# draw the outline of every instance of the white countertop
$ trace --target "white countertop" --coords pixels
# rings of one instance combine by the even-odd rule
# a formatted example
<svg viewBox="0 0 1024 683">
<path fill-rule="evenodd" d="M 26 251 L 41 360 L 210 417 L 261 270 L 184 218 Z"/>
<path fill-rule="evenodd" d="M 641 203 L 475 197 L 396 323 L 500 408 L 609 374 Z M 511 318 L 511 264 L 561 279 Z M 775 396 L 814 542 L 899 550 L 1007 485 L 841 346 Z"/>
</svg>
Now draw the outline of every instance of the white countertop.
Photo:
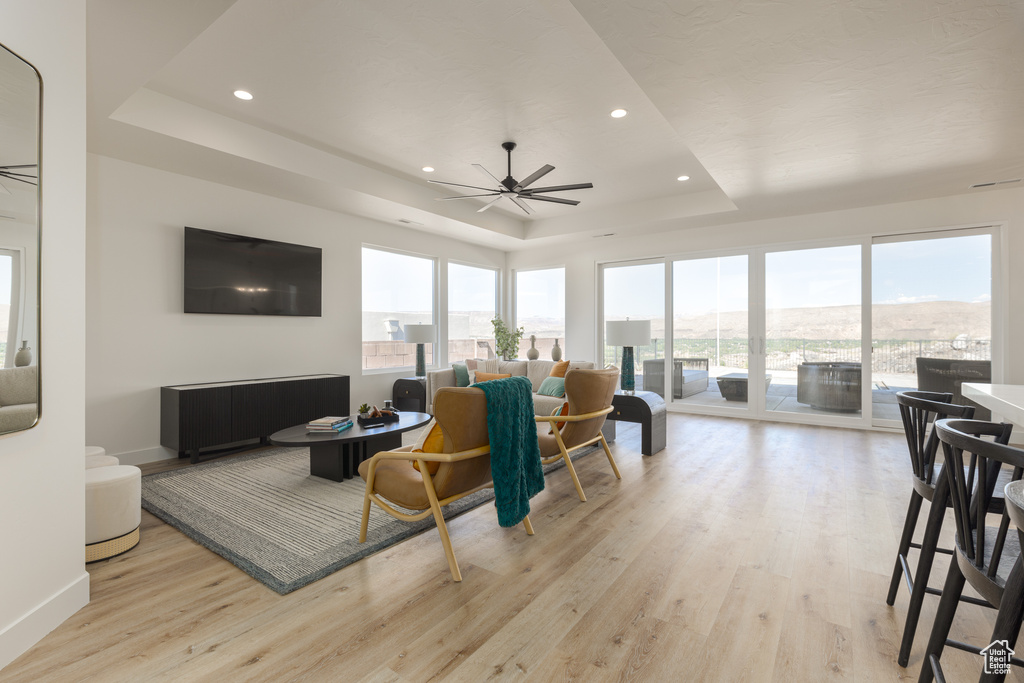
<svg viewBox="0 0 1024 683">
<path fill-rule="evenodd" d="M 991 410 L 995 416 L 999 417 L 1018 426 L 1024 426 L 1024 385 L 966 383 L 962 384 L 962 395 Z"/>
</svg>

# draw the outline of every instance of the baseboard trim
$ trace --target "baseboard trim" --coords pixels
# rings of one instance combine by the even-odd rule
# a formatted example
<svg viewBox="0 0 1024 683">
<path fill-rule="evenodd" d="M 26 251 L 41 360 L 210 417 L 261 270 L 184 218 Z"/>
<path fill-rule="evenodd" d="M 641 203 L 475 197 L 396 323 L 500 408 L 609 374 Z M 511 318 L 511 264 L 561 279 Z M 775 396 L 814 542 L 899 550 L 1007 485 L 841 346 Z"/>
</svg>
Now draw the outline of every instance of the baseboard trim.
<svg viewBox="0 0 1024 683">
<path fill-rule="evenodd" d="M 29 649 L 89 602 L 89 574 L 83 570 L 82 574 L 75 580 L 14 622 L 0 631 L 0 669 L 6 666 Z"/>
<path fill-rule="evenodd" d="M 108 455 L 114 455 L 118 458 L 121 465 L 139 465 L 156 462 L 164 460 L 174 460 L 178 458 L 177 453 L 173 450 L 162 447 L 153 447 L 130 452 L 113 454 L 108 451 Z"/>
</svg>

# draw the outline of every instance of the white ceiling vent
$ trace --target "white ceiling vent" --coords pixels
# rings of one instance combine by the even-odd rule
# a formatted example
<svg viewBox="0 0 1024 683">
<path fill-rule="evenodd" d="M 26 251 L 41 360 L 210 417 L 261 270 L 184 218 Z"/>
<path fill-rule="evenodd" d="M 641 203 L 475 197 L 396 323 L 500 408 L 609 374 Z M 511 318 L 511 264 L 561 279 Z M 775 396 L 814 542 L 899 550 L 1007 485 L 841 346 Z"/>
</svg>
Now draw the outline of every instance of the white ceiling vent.
<svg viewBox="0 0 1024 683">
<path fill-rule="evenodd" d="M 971 189 L 978 188 L 988 187 L 1006 184 L 1017 183 L 1022 181 L 1021 177 L 1016 179 L 1010 179 L 998 181 L 988 182 L 975 184 L 970 186 Z"/>
</svg>

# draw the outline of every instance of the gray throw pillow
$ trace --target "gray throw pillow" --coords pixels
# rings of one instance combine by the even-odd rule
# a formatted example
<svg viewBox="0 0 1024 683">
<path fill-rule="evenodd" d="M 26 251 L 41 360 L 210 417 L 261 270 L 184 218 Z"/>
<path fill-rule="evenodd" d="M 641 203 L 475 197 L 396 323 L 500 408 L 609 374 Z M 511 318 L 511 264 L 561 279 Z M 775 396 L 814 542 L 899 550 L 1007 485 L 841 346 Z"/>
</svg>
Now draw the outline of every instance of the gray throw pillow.
<svg viewBox="0 0 1024 683">
<path fill-rule="evenodd" d="M 452 365 L 452 367 L 455 373 L 457 387 L 468 387 L 470 384 L 469 372 L 466 364 L 462 363 L 456 363 Z"/>
</svg>

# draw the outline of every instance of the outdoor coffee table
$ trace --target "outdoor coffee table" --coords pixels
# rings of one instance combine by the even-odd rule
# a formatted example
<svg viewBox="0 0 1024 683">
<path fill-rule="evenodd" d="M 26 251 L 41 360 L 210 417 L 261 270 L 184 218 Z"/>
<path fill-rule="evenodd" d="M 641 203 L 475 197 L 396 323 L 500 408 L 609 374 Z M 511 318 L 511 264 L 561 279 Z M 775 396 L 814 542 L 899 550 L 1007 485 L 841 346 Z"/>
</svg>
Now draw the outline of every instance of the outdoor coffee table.
<svg viewBox="0 0 1024 683">
<path fill-rule="evenodd" d="M 357 469 L 360 463 L 381 451 L 391 450 L 402 445 L 402 433 L 425 425 L 431 418 L 430 414 L 415 412 L 400 412 L 398 422 L 388 423 L 376 428 L 362 427 L 354 420 L 353 427 L 338 433 L 308 433 L 305 424 L 287 428 L 272 434 L 269 438 L 270 443 L 277 446 L 308 447 L 310 452 L 310 474 L 338 482 L 357 476 Z"/>
<path fill-rule="evenodd" d="M 728 401 L 733 401 L 746 402 L 748 398 L 747 386 L 748 373 L 730 373 L 717 377 L 717 381 L 721 395 Z M 771 375 L 766 374 L 765 378 L 765 389 L 769 388 L 771 381 Z"/>
</svg>

